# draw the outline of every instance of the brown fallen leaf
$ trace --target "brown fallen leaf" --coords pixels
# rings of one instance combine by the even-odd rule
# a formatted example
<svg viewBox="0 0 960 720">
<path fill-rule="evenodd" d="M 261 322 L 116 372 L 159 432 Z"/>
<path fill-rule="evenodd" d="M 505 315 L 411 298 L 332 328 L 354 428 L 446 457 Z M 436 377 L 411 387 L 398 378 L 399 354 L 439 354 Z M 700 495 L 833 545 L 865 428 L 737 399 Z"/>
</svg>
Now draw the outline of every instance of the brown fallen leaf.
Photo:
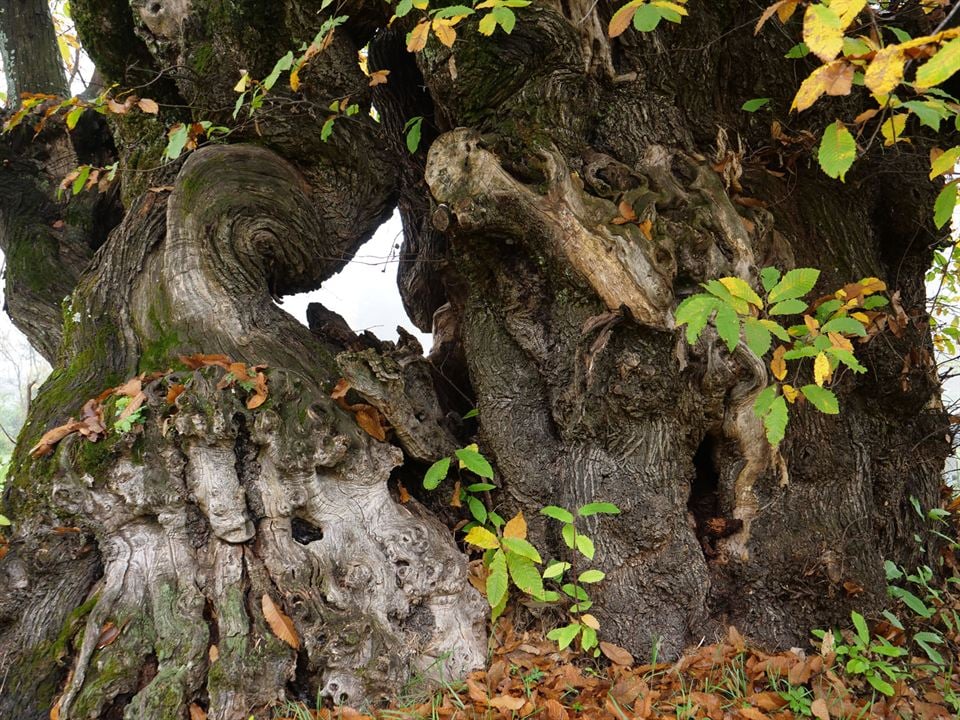
<svg viewBox="0 0 960 720">
<path fill-rule="evenodd" d="M 357 424 L 369 435 L 380 441 L 386 441 L 386 430 L 384 426 L 382 413 L 374 407 L 370 405 L 360 404 L 352 406 Z"/>
<path fill-rule="evenodd" d="M 60 706 L 62 701 L 62 697 L 57 699 L 56 703 L 51 708 L 49 716 L 50 720 L 59 720 L 60 714 Z"/>
<path fill-rule="evenodd" d="M 401 504 L 405 504 L 409 502 L 411 498 L 410 494 L 406 487 L 402 483 L 398 482 L 398 486 L 399 500 Z"/>
<path fill-rule="evenodd" d="M 207 713 L 199 706 L 195 703 L 190 703 L 189 710 L 190 720 L 207 720 Z"/>
<path fill-rule="evenodd" d="M 216 662 L 219 658 L 219 650 L 217 644 L 213 644 L 209 647 L 208 654 L 208 658 L 211 663 Z"/>
<path fill-rule="evenodd" d="M 45 433 L 38 442 L 28 453 L 33 457 L 42 457 L 52 453 L 54 446 L 67 436 L 76 432 L 84 425 L 72 419 L 63 425 L 53 428 Z"/>
<path fill-rule="evenodd" d="M 330 396 L 335 400 L 341 400 L 345 397 L 351 386 L 348 380 L 344 378 L 340 378 L 336 384 Z"/>
<path fill-rule="evenodd" d="M 489 699 L 488 704 L 499 709 L 515 710 L 520 710 L 526 703 L 525 698 L 519 698 L 507 695 L 502 695 Z"/>
<path fill-rule="evenodd" d="M 547 720 L 568 720 L 569 716 L 568 712 L 558 700 L 551 698 L 544 703 L 543 709 Z"/>
<path fill-rule="evenodd" d="M 216 366 L 224 369 L 228 369 L 231 361 L 227 356 L 220 354 L 207 354 L 197 353 L 189 356 L 179 356 L 179 360 L 190 369 L 194 370 L 206 367 Z"/>
<path fill-rule="evenodd" d="M 276 636 L 295 650 L 299 649 L 300 641 L 294 625 L 292 621 L 274 602 L 268 593 L 262 596 L 262 610 L 265 618 L 271 630 Z"/>
<path fill-rule="evenodd" d="M 826 701 L 822 698 L 818 698 L 811 703 L 810 709 L 814 716 L 820 720 L 830 720 L 830 715 Z"/>
<path fill-rule="evenodd" d="M 634 662 L 634 657 L 625 649 L 612 643 L 601 641 L 599 645 L 601 652 L 612 662 L 618 665 L 627 667 L 632 666 Z"/>
<path fill-rule="evenodd" d="M 653 224 L 651 220 L 645 219 L 637 224 L 641 232 L 648 241 L 652 241 L 653 239 L 652 230 Z"/>
<path fill-rule="evenodd" d="M 166 397 L 166 402 L 169 404 L 174 404 L 179 396 L 184 392 L 186 388 L 184 384 L 176 383 L 169 387 Z"/>
<path fill-rule="evenodd" d="M 148 98 L 142 98 L 137 103 L 138 108 L 145 113 L 156 114 L 159 112 L 159 107 L 156 101 Z"/>
<path fill-rule="evenodd" d="M 267 381 L 264 373 L 258 371 L 254 379 L 255 386 L 253 395 L 247 400 L 246 407 L 251 410 L 255 409 L 264 404 L 268 397 Z"/>
<path fill-rule="evenodd" d="M 369 87 L 374 87 L 378 85 L 387 83 L 390 70 L 381 69 L 370 73 Z"/>
<path fill-rule="evenodd" d="M 113 623 L 108 621 L 103 626 L 97 641 L 96 648 L 98 649 L 102 649 L 110 645 L 117 640 L 121 632 L 121 628 L 119 628 Z"/>
</svg>

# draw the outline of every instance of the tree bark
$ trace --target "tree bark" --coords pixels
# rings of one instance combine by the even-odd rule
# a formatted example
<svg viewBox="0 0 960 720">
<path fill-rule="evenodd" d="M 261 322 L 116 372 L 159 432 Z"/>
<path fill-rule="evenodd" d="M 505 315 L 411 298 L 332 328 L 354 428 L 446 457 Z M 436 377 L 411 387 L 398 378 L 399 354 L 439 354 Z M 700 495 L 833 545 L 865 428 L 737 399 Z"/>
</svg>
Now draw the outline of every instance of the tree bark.
<svg viewBox="0 0 960 720">
<path fill-rule="evenodd" d="M 54 283 L 40 282 L 30 296 L 23 267 L 10 265 L 7 285 L 39 329 L 30 337 L 59 364 L 37 397 L 17 448 L 3 510 L 15 523 L 0 561 L 0 669 L 6 678 L 0 709 L 11 718 L 74 718 L 183 718 L 192 703 L 221 720 L 267 716 L 272 702 L 321 693 L 335 702 L 377 702 L 415 673 L 460 675 L 484 662 L 484 601 L 467 582 L 467 560 L 436 516 L 436 498 L 399 502 L 390 478 L 405 477 L 411 489 L 425 466 L 471 439 L 449 416 L 476 399 L 481 449 L 496 463 L 500 514 L 524 510 L 543 555 L 565 553 L 556 531 L 533 518 L 541 505 L 614 501 L 623 514 L 588 526 L 607 577 L 595 596 L 603 636 L 637 653 L 673 657 L 686 645 L 733 623 L 769 646 L 802 645 L 810 628 L 883 603 L 883 559 L 914 565 L 923 551 L 910 540 L 922 525 L 909 500 L 936 505 L 947 430 L 935 376 L 922 362 L 904 374 L 904 355 L 930 352 L 922 282 L 933 238 L 926 215 L 931 195 L 919 152 L 863 159 L 844 187 L 807 165 L 807 147 L 777 145 L 767 124 L 737 111 L 745 98 L 793 96 L 784 37 L 753 38 L 744 30 L 755 9 L 733 1 L 702 6 L 681 27 L 606 39 L 612 3 L 544 2 L 520 11 L 513 33 L 482 37 L 467 20 L 451 50 L 433 41 L 415 58 L 402 51 L 404 27 L 386 28 L 381 4 L 354 3 L 349 22 L 305 68 L 296 94 L 278 82 L 254 122 L 240 119 L 227 144 L 201 148 L 175 164 L 161 162 L 168 124 L 195 120 L 229 124 L 241 70 L 264 78 L 280 56 L 318 31 L 320 2 L 265 3 L 74 1 L 83 42 L 110 81 L 152 84 L 162 108 L 157 122 L 132 114 L 110 118 L 110 148 L 121 164 L 123 218 L 104 242 L 86 233 Z M 862 347 L 869 375 L 840 382 L 841 416 L 795 410 L 786 442 L 771 449 L 751 406 L 768 379 L 765 363 L 744 348 L 728 354 L 711 334 L 689 349 L 672 325 L 675 304 L 708 279 L 733 274 L 751 282 L 765 265 L 821 267 L 824 290 L 873 275 L 895 288 L 912 320 L 906 332 Z M 399 202 L 405 226 L 401 288 L 412 319 L 425 329 L 433 317 L 440 346 L 427 362 L 409 340 L 396 346 L 353 336 L 333 314 L 314 307 L 311 332 L 278 309 L 272 298 L 313 288 L 339 269 Z M 107 433 L 96 442 L 71 434 L 48 457 L 29 454 L 46 431 L 80 414 L 86 401 L 142 373 L 146 403 L 142 422 L 118 427 L 116 395 L 102 400 Z M 192 370 L 177 361 L 190 353 L 222 354 L 239 363 L 268 365 L 268 400 L 250 410 L 248 390 L 222 382 L 219 368 Z M 19 200 L 7 165 L 0 173 L 0 204 L 18 208 L 21 227 L 74 229 L 77 221 L 38 189 L 36 203 Z M 332 100 L 371 101 L 355 53 L 369 42 L 370 68 L 392 71 L 371 98 L 382 119 L 339 117 L 328 143 L 319 138 Z M 388 442 L 374 439 L 329 395 L 341 376 L 353 386 L 349 404 L 375 406 L 393 429 Z M 13 144 L 10 159 L 29 155 L 34 176 L 52 172 L 38 149 L 67 141 L 62 127 L 29 149 Z M 408 153 L 402 128 L 416 114 L 425 117 L 421 149 Z M 651 226 L 648 238 L 637 224 L 612 224 L 624 200 Z M 715 517 L 743 523 L 730 537 L 713 538 L 705 529 Z M 298 648 L 282 642 L 271 603 L 291 620 Z M 739 190 L 715 170 L 725 159 L 743 170 Z M 903 179 L 895 188 L 877 171 L 881 164 Z M 757 74 L 744 78 L 742 58 L 757 62 Z M 49 257 L 66 256 L 53 239 Z"/>
</svg>

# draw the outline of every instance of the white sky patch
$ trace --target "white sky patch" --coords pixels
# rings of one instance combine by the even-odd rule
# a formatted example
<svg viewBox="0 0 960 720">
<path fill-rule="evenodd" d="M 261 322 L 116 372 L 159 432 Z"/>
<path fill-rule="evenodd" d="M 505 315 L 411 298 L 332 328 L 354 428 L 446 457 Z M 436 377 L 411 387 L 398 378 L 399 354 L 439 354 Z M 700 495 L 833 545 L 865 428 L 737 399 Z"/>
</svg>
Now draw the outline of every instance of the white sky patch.
<svg viewBox="0 0 960 720">
<path fill-rule="evenodd" d="M 380 227 L 369 241 L 359 248 L 352 261 L 339 273 L 325 281 L 319 290 L 286 297 L 280 306 L 302 323 L 306 324 L 306 310 L 309 303 L 318 302 L 341 315 L 354 332 L 369 330 L 382 340 L 397 341 L 396 327 L 400 325 L 419 339 L 426 353 L 430 351 L 432 336 L 417 329 L 409 319 L 404 310 L 397 285 L 397 273 L 399 265 L 399 246 L 402 241 L 402 227 L 398 212 L 394 211 L 390 219 Z"/>
</svg>

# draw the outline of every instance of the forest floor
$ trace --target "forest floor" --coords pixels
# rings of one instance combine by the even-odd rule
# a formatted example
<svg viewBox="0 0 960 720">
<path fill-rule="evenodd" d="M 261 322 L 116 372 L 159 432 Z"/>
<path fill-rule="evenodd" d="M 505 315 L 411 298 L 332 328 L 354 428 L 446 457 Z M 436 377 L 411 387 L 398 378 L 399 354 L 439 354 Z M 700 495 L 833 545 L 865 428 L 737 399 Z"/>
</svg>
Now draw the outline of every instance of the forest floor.
<svg viewBox="0 0 960 720">
<path fill-rule="evenodd" d="M 291 720 L 361 720 L 541 718 L 545 720 L 572 720 L 582 718 L 613 718 L 617 720 L 750 720 L 806 718 L 957 720 L 960 715 L 960 579 L 955 575 L 940 588 L 932 588 L 921 575 L 914 575 L 926 588 L 899 602 L 898 616 L 891 613 L 870 626 L 857 614 L 852 628 L 824 633 L 807 647 L 771 654 L 751 644 L 737 629 L 730 627 L 724 641 L 692 648 L 674 663 L 637 663 L 624 649 L 604 643 L 599 660 L 569 649 L 561 651 L 540 633 L 516 631 L 508 617 L 501 618 L 491 641 L 492 655 L 487 669 L 474 672 L 463 682 L 449 683 L 431 693 L 424 682 L 413 682 L 389 706 L 371 715 L 346 707 L 310 709 L 292 704 L 277 709 L 276 717 Z M 899 586 L 912 584 L 904 575 Z"/>
</svg>

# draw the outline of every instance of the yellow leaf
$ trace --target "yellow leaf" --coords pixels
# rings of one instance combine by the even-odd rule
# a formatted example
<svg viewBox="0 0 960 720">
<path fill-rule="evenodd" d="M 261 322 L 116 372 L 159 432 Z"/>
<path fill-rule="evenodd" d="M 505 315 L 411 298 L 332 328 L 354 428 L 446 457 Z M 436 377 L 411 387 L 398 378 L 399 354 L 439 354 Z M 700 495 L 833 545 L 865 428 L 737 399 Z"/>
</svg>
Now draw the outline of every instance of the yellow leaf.
<svg viewBox="0 0 960 720">
<path fill-rule="evenodd" d="M 481 19 L 478 25 L 478 30 L 482 35 L 491 36 L 496 28 L 497 24 L 496 17 L 491 11 Z"/>
<path fill-rule="evenodd" d="M 787 371 L 784 355 L 786 351 L 786 346 L 780 345 L 774 351 L 770 364 L 771 371 L 776 379 L 781 381 L 786 377 Z"/>
<path fill-rule="evenodd" d="M 244 72 L 241 78 L 238 82 L 234 87 L 234 92 L 244 92 L 250 79 L 249 73 Z"/>
<path fill-rule="evenodd" d="M 849 316 L 856 319 L 865 325 L 870 325 L 870 319 L 867 315 L 862 312 L 855 312 Z"/>
<path fill-rule="evenodd" d="M 784 396 L 789 403 L 793 404 L 796 400 L 800 392 L 791 385 L 787 384 L 783 384 L 781 387 Z"/>
<path fill-rule="evenodd" d="M 261 603 L 263 614 L 271 630 L 277 637 L 295 650 L 299 649 L 300 641 L 294 625 L 292 621 L 274 602 L 268 594 L 263 594 Z"/>
<path fill-rule="evenodd" d="M 742 279 L 738 277 L 723 277 L 718 280 L 734 297 L 739 298 L 759 308 L 763 308 L 763 303 L 761 299 L 753 289 Z"/>
<path fill-rule="evenodd" d="M 683 6 L 668 0 L 651 0 L 650 4 L 659 7 L 672 11 L 682 16 L 688 16 L 689 14 L 687 10 Z"/>
<path fill-rule="evenodd" d="M 832 9 L 820 4 L 810 4 L 804 15 L 803 38 L 812 52 L 824 62 L 832 61 L 842 49 L 843 37 L 839 16 Z"/>
<path fill-rule="evenodd" d="M 804 315 L 803 319 L 806 326 L 810 333 L 811 337 L 816 337 L 819 335 L 819 331 L 820 323 L 813 317 L 809 315 Z"/>
<path fill-rule="evenodd" d="M 521 510 L 516 516 L 506 523 L 503 532 L 503 536 L 507 538 L 526 539 L 527 533 L 527 525 Z"/>
<path fill-rule="evenodd" d="M 816 384 L 822 387 L 825 381 L 830 379 L 831 373 L 832 373 L 828 359 L 824 352 L 820 352 L 816 357 L 814 363 L 814 379 Z"/>
<path fill-rule="evenodd" d="M 600 624 L 596 617 L 591 614 L 584 614 L 580 616 L 580 620 L 582 624 L 594 630 L 598 630 L 600 628 Z"/>
<path fill-rule="evenodd" d="M 867 0 L 831 0 L 830 7 L 839 17 L 841 30 L 846 30 L 864 8 L 867 4 Z"/>
<path fill-rule="evenodd" d="M 906 125 L 910 113 L 900 113 L 892 116 L 885 121 L 881 126 L 881 133 L 885 139 L 884 146 L 890 146 L 901 141 L 906 141 L 906 139 L 901 137 Z"/>
<path fill-rule="evenodd" d="M 791 106 L 791 110 L 795 110 L 801 112 L 814 104 L 827 90 L 827 80 L 828 78 L 826 74 L 833 63 L 816 68 L 802 83 L 798 90 Z"/>
<path fill-rule="evenodd" d="M 295 92 L 299 90 L 300 83 L 299 73 L 302 66 L 298 65 L 291 72 L 289 78 L 289 82 L 290 88 Z"/>
<path fill-rule="evenodd" d="M 782 24 L 786 24 L 795 11 L 799 3 L 799 0 L 789 0 L 778 9 L 778 16 Z"/>
<path fill-rule="evenodd" d="M 827 334 L 832 346 L 838 348 L 846 350 L 850 352 L 855 352 L 851 342 L 841 334 L 834 332 L 829 332 Z"/>
<path fill-rule="evenodd" d="M 500 547 L 499 541 L 495 535 L 487 529 L 478 525 L 472 528 L 464 538 L 467 543 L 483 549 L 492 549 Z"/>
<path fill-rule="evenodd" d="M 432 23 L 433 30 L 435 35 L 440 42 L 447 47 L 451 47 L 456 39 L 457 35 L 456 31 L 452 26 L 453 22 L 452 19 L 434 19 Z"/>
<path fill-rule="evenodd" d="M 864 78 L 864 84 L 872 92 L 878 95 L 886 95 L 893 91 L 903 80 L 906 57 L 903 51 L 899 46 L 893 45 L 880 50 L 874 57 L 867 69 Z"/>
<path fill-rule="evenodd" d="M 887 289 L 886 283 L 875 277 L 861 279 L 860 283 L 863 287 L 863 294 L 866 296 L 877 292 L 881 292 Z"/>
<path fill-rule="evenodd" d="M 419 23 L 410 33 L 408 37 L 407 50 L 410 52 L 419 52 L 425 47 L 429 36 L 430 23 L 425 20 Z"/>
</svg>

